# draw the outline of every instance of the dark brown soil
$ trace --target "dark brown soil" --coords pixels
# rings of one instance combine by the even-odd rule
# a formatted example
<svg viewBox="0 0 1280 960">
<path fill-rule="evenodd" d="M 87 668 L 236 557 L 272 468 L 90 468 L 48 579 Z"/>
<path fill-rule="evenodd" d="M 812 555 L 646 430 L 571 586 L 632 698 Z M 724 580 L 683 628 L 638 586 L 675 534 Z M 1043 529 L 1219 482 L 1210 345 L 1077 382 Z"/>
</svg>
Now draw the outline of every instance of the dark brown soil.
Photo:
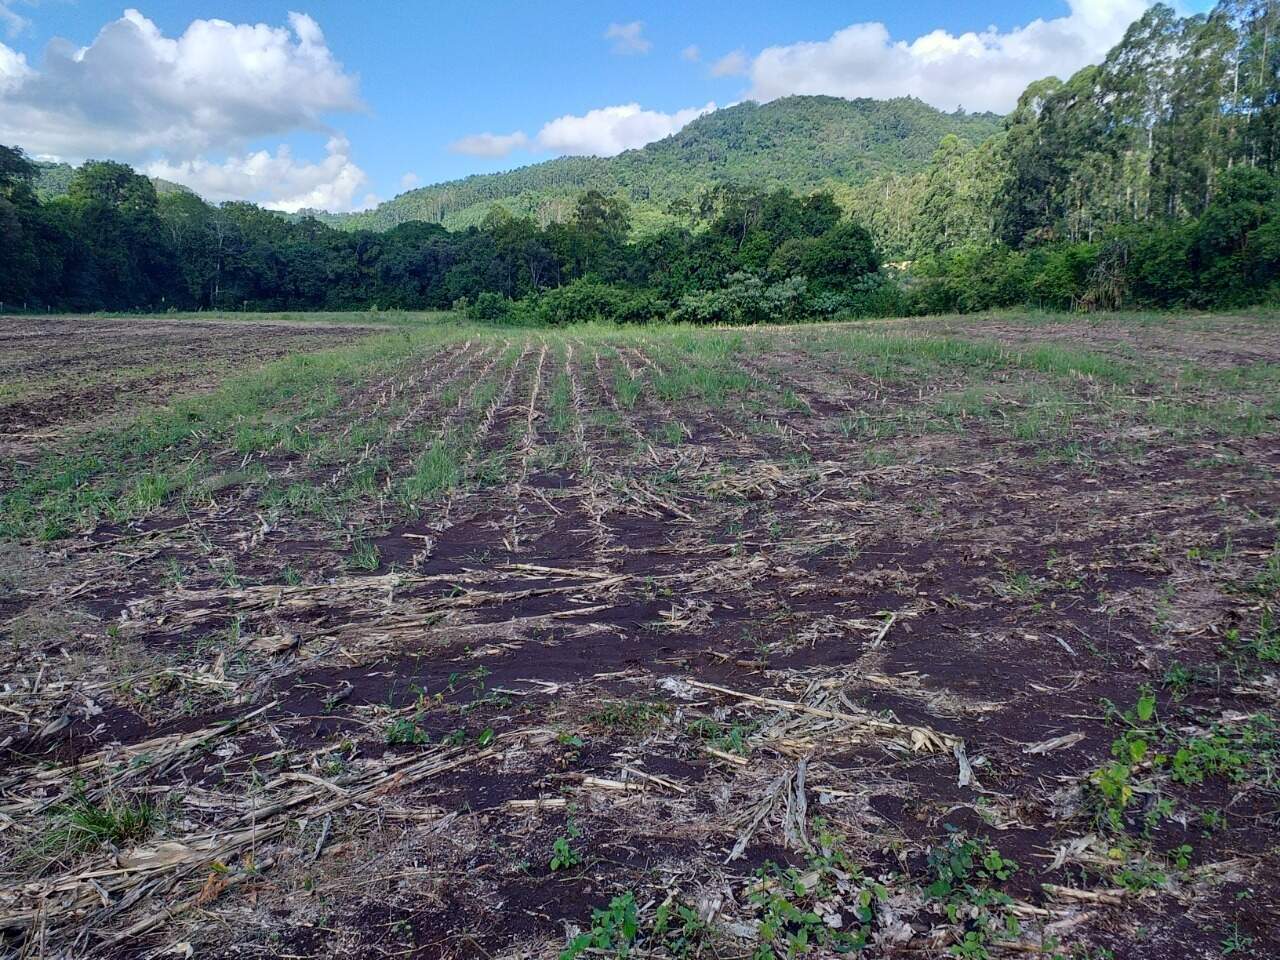
<svg viewBox="0 0 1280 960">
<path fill-rule="evenodd" d="M 0 317 L 0 376 L 7 386 L 19 388 L 16 396 L 0 393 L 0 456 L 27 456 L 44 446 L 123 414 L 216 385 L 222 379 L 286 355 L 342 345 L 370 334 L 368 329 L 281 324 L 275 325 L 153 320 L 107 320 L 61 317 Z"/>
<path fill-rule="evenodd" d="M 0 946 L 150 957 L 186 943 L 200 956 L 553 957 L 617 895 L 635 894 L 643 955 L 681 955 L 652 937 L 654 911 L 667 899 L 695 907 L 707 926 L 693 956 L 748 957 L 759 945 L 758 872 L 769 863 L 815 870 L 827 832 L 841 855 L 886 891 L 866 922 L 867 956 L 942 956 L 989 920 L 989 955 L 1165 958 L 1279 955 L 1277 670 L 1269 617 L 1280 585 L 1280 393 L 1280 341 L 1262 321 L 1150 328 L 1124 320 L 1024 324 L 1009 319 L 874 328 L 1028 347 L 1050 342 L 1137 365 L 1133 382 L 927 360 L 893 372 L 852 355 L 839 327 L 745 333 L 730 362 L 751 384 L 719 401 L 671 385 L 680 364 L 724 370 L 662 335 L 459 335 L 456 342 L 353 393 L 316 428 L 332 433 L 384 421 L 375 446 L 337 464 L 310 450 L 271 452 L 262 478 L 46 545 L 25 544 L 1 575 L 8 654 L 0 697 L 0 840 L 15 857 L 0 876 Z M 30 863 L 15 854 L 52 827 L 78 789 L 101 801 L 143 796 L 165 813 L 149 837 Z M 138 335 L 139 324 L 95 327 L 91 338 L 57 320 L 38 330 L 56 356 L 7 359 L 4 376 L 67 375 L 48 425 L 86 420 L 75 378 L 116 365 L 102 338 Z M 270 343 L 277 354 L 343 342 L 342 330 L 200 329 L 186 322 L 145 327 L 153 364 L 196 341 L 207 358 Z M 929 852 L 969 841 L 1018 864 L 1002 879 L 970 877 L 958 916 L 948 917 Z M 458 437 L 460 484 L 409 506 L 389 494 L 437 438 Z M 269 506 L 272 483 L 343 490 L 359 461 L 377 464 L 376 484 L 332 516 Z M 1127 773 L 1136 793 L 1110 816 L 1096 780 L 1127 733 L 1149 747 Z M 1254 404 L 1262 425 L 1232 430 L 1223 418 L 1156 419 L 1149 407 L 1193 402 Z M 1206 376 L 1191 399 L 1162 370 L 1250 371 L 1246 389 Z M 1218 752 L 1197 783 L 1175 773 L 1172 754 L 1211 745 Z M 137 852 L 182 843 L 173 864 L 128 873 Z M 94 417 L 155 397 L 145 389 L 95 398 Z M 852 924 L 856 889 L 822 901 Z M 967 390 L 983 408 L 957 417 L 945 401 Z M 355 544 L 375 546 L 374 562 L 353 566 Z M 1149 692 L 1155 708 L 1144 720 L 1133 712 Z M 791 817 L 803 799 L 807 840 Z"/>
</svg>

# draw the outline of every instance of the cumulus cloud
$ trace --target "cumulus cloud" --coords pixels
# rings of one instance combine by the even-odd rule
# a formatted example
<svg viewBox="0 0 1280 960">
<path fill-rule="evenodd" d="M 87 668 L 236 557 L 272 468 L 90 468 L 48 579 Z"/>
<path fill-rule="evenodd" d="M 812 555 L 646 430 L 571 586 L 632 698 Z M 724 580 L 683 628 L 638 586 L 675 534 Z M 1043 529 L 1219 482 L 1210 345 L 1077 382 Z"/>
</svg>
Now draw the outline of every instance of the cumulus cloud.
<svg viewBox="0 0 1280 960">
<path fill-rule="evenodd" d="M 714 102 L 669 113 L 645 109 L 634 103 L 595 109 L 581 115 L 565 115 L 545 123 L 534 139 L 519 131 L 507 134 L 484 133 L 467 136 L 449 145 L 452 152 L 489 157 L 501 157 L 522 149 L 551 152 L 561 155 L 613 156 L 625 150 L 636 148 L 673 134 L 698 117 L 717 109 Z"/>
<path fill-rule="evenodd" d="M 625 55 L 642 54 L 648 53 L 652 47 L 652 43 L 643 36 L 644 25 L 642 21 L 633 21 L 628 23 L 611 23 L 604 34 L 604 38 L 613 41 L 612 50 L 615 54 Z"/>
<path fill-rule="evenodd" d="M 637 102 L 592 110 L 581 116 L 565 115 L 547 123 L 538 134 L 538 143 L 542 148 L 563 154 L 613 156 L 625 150 L 638 147 L 673 134 L 698 117 L 717 109 L 714 102 L 705 105 L 667 113 L 642 109 Z"/>
<path fill-rule="evenodd" d="M 6 94 L 18 88 L 31 72 L 24 55 L 13 50 L 0 42 L 0 94 Z"/>
<path fill-rule="evenodd" d="M 325 118 L 332 113 L 362 110 L 357 79 L 334 58 L 316 21 L 303 13 L 289 13 L 287 26 L 235 24 L 219 19 L 194 20 L 179 37 L 165 37 L 155 23 L 131 8 L 119 19 L 105 25 L 90 45 L 80 48 L 62 39 L 50 42 L 37 69 L 0 43 L 0 142 L 20 144 L 34 154 L 72 160 L 106 156 L 130 161 L 149 172 L 187 184 L 211 199 L 263 199 L 280 210 L 312 205 L 348 210 L 366 176 L 351 159 L 349 144 L 341 136 L 330 139 L 323 161 L 298 160 L 288 149 L 249 151 L 251 142 L 300 130 L 332 132 Z M 209 153 L 230 152 L 225 160 L 210 160 Z"/>
<path fill-rule="evenodd" d="M 1053 19 L 1037 19 L 1003 33 L 994 28 L 955 35 L 939 29 L 909 41 L 893 39 L 882 22 L 857 23 L 838 31 L 826 40 L 765 48 L 750 64 L 751 98 L 764 101 L 791 94 L 827 94 L 850 98 L 913 95 L 940 108 L 951 109 L 962 99 L 966 109 L 1008 112 L 1028 83 L 1053 73 L 1064 78 L 1087 64 L 1098 61 L 1122 36 L 1127 26 L 1148 8 L 1150 0 L 1068 0 L 1069 14 Z"/>
<path fill-rule="evenodd" d="M 73 157 L 105 154 L 139 159 L 154 151 L 186 158 L 217 148 L 298 129 L 323 130 L 325 114 L 361 109 L 356 80 L 331 55 L 319 25 L 306 14 L 290 13 L 288 28 L 204 20 L 193 21 L 179 38 L 166 38 L 152 21 L 130 8 L 123 17 L 105 26 L 89 46 L 78 48 L 63 39 L 49 43 L 41 69 L 28 71 L 0 103 L 0 141 L 21 143 L 36 153 Z"/>
<path fill-rule="evenodd" d="M 748 60 L 744 52 L 740 50 L 735 50 L 722 57 L 713 64 L 711 70 L 712 75 L 717 77 L 743 75 L 747 74 Z"/>
<path fill-rule="evenodd" d="M 418 186 L 421 182 L 420 177 L 414 172 L 410 171 L 403 174 L 400 179 L 400 188 L 403 190 L 410 190 Z"/>
<path fill-rule="evenodd" d="M 271 209 L 292 212 L 306 208 L 340 211 L 352 210 L 369 202 L 367 195 L 360 204 L 354 199 L 368 177 L 351 159 L 349 141 L 336 135 L 328 140 L 325 159 L 314 163 L 295 158 L 288 146 L 281 146 L 274 153 L 264 150 L 233 156 L 216 163 L 200 158 L 181 161 L 155 160 L 143 168 L 148 175 L 174 181 L 189 187 L 207 199 L 216 202 L 237 199 L 252 199 Z"/>
<path fill-rule="evenodd" d="M 521 130 L 506 134 L 497 134 L 489 132 L 469 135 L 451 143 L 449 147 L 451 152 L 473 156 L 492 157 L 500 157 L 529 146 L 529 139 Z"/>
<path fill-rule="evenodd" d="M 684 61 L 697 63 L 701 57 L 701 51 L 699 46 L 694 44 L 685 47 L 681 52 L 681 57 Z"/>
</svg>

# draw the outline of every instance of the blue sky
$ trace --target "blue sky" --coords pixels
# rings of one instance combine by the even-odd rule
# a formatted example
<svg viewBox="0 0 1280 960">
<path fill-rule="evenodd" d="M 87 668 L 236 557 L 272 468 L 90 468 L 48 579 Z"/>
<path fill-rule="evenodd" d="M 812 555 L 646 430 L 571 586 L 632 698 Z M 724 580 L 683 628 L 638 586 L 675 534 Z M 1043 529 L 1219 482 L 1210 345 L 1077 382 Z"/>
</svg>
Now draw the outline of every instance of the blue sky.
<svg viewBox="0 0 1280 960">
<path fill-rule="evenodd" d="M 137 13 L 122 21 L 124 4 L 94 0 L 0 0 L 0 142 L 16 141 L 35 154 L 71 159 L 111 155 L 190 184 L 213 199 L 242 196 L 285 208 L 309 204 L 348 209 L 393 196 L 406 186 L 516 166 L 565 153 L 611 153 L 670 133 L 699 112 L 746 98 L 766 99 L 791 93 L 883 96 L 914 94 L 943 108 L 1008 109 L 1024 83 L 1048 73 L 1065 73 L 1098 59 L 1145 6 L 1145 0 L 1071 0 L 781 4 L 750 0 L 722 3 L 358 3 L 329 0 L 253 3 L 236 0 L 137 0 Z M 218 18 L 226 29 L 193 29 Z"/>
</svg>

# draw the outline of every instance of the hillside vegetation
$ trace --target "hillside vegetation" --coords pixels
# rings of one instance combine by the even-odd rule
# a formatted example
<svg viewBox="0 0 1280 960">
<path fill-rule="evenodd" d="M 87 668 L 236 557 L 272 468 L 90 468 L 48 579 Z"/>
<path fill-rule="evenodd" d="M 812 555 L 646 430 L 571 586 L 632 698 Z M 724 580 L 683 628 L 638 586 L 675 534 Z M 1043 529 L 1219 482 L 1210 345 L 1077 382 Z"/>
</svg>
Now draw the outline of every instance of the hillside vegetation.
<svg viewBox="0 0 1280 960">
<path fill-rule="evenodd" d="M 37 197 L 43 202 L 67 196 L 78 168 L 66 162 L 54 162 L 42 161 L 34 164 L 35 173 L 32 185 Z M 157 193 L 161 195 L 175 193 L 193 194 L 189 187 L 158 177 L 149 177 Z"/>
<path fill-rule="evenodd" d="M 612 158 L 565 157 L 502 173 L 475 176 L 412 190 L 367 212 L 345 215 L 313 214 L 337 227 L 384 230 L 411 220 L 437 222 L 451 228 L 478 225 L 495 202 L 516 214 L 533 216 L 541 224 L 568 218 L 577 196 L 587 189 L 621 195 L 631 204 L 639 228 L 675 219 L 668 213 L 671 202 L 691 199 L 710 187 L 724 183 L 750 183 L 765 189 L 780 187 L 803 192 L 837 184 L 858 185 L 884 174 L 917 172 L 925 167 L 943 137 L 951 133 L 977 144 L 1001 129 L 1003 119 L 994 114 L 943 113 L 914 98 L 849 100 L 823 96 L 794 96 L 763 104 L 745 102 L 701 117 L 670 137 Z"/>
<path fill-rule="evenodd" d="M 41 199 L 36 168 L 19 149 L 0 149 L 0 303 L 58 309 L 469 309 L 474 320 L 538 323 L 582 321 L 742 323 L 916 313 L 966 312 L 1022 304 L 1051 308 L 1224 307 L 1280 301 L 1280 3 L 1224 1 L 1211 14 L 1182 17 L 1164 4 L 1148 9 L 1100 64 L 1030 84 L 1008 119 L 941 113 L 911 99 L 884 102 L 802 98 L 734 107 L 705 117 L 669 139 L 610 160 L 570 159 L 413 192 L 358 218 L 284 217 L 247 203 L 207 204 L 188 191 L 165 192 L 121 163 L 87 163 L 73 174 L 62 198 Z"/>
</svg>

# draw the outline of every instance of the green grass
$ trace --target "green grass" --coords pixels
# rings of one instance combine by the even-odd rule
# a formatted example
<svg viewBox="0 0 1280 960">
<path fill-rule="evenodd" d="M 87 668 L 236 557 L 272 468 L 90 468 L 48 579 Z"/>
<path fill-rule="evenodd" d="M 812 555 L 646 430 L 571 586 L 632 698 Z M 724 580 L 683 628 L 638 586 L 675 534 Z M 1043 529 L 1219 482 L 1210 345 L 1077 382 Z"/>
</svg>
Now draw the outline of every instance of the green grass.
<svg viewBox="0 0 1280 960">
<path fill-rule="evenodd" d="M 542 430 L 570 440 L 579 426 L 573 380 L 564 368 L 569 338 L 599 355 L 623 417 L 588 409 L 589 421 L 620 431 L 627 412 L 646 402 L 666 408 L 655 437 L 669 447 L 682 441 L 677 432 L 700 409 L 733 407 L 749 431 L 752 405 L 767 410 L 769 398 L 802 412 L 802 397 L 751 374 L 775 347 L 838 376 L 853 371 L 919 390 L 920 402 L 883 413 L 851 413 L 835 425 L 846 438 L 873 442 L 933 432 L 963 433 L 980 421 L 993 433 L 1055 451 L 1054 462 L 1075 460 L 1081 444 L 1121 419 L 1185 435 L 1251 437 L 1271 431 L 1280 415 L 1280 364 L 1255 363 L 1224 371 L 1189 365 L 1165 375 L 1149 372 L 1137 362 L 1058 343 L 1011 347 L 983 337 L 983 318 L 966 318 L 964 331 L 918 333 L 870 322 L 841 326 L 797 326 L 782 335 L 684 327 L 613 328 L 599 325 L 536 333 L 481 329 L 457 323 L 448 313 L 411 318 L 379 317 L 399 327 L 337 348 L 293 355 L 226 381 L 207 395 L 191 396 L 49 451 L 33 463 L 0 464 L 0 538 L 56 540 L 106 521 L 129 522 L 174 502 L 195 509 L 229 486 L 247 486 L 263 509 L 308 516 L 346 515 L 364 503 L 397 503 L 413 510 L 466 482 L 501 472 L 503 457 L 488 451 L 476 458 L 476 432 L 508 380 L 528 336 L 550 346 L 539 407 L 548 415 Z M 439 408 L 447 424 L 423 417 L 392 438 L 390 427 L 412 412 L 402 392 L 367 410 L 346 405 L 360 389 L 431 362 L 429 353 L 463 337 L 504 338 L 508 343 L 482 383 L 458 382 L 441 391 Z M 333 488 L 318 480 L 283 479 L 279 459 L 302 458 L 305 468 L 324 467 L 338 474 Z M 350 322 L 362 313 L 264 317 L 284 321 Z M 539 454 L 548 462 L 569 463 L 574 452 L 551 444 Z M 1099 324 L 1146 323 L 1146 319 L 1107 317 Z M 891 460 L 885 450 L 868 453 L 872 464 Z M 1061 319 L 1016 316 L 1031 326 Z M 959 321 L 920 321 L 920 330 Z M 509 424 L 518 445 L 523 423 Z"/>
<path fill-rule="evenodd" d="M 619 729 L 638 734 L 653 730 L 659 723 L 671 714 L 671 708 L 667 703 L 632 700 L 606 702 L 586 718 L 590 724 L 601 727 Z"/>
<path fill-rule="evenodd" d="M 62 860 L 73 855 L 99 849 L 123 848 L 147 839 L 158 827 L 162 818 L 159 809 L 147 800 L 140 798 L 107 798 L 101 802 L 92 800 L 81 789 L 70 801 L 50 809 L 50 826 L 34 845 L 34 851 L 45 859 Z"/>
<path fill-rule="evenodd" d="M 1041 345 L 1025 349 L 1013 349 L 993 341 L 964 339 L 956 337 L 882 333 L 865 329 L 823 330 L 820 336 L 800 345 L 813 354 L 833 349 L 862 371 L 888 381 L 898 381 L 936 373 L 949 368 L 977 371 L 1035 371 L 1058 377 L 1086 377 L 1114 385 L 1127 384 L 1136 379 L 1136 373 L 1130 366 L 1096 353 L 1053 345 Z"/>
<path fill-rule="evenodd" d="M 377 545 L 364 540 L 356 540 L 352 545 L 347 558 L 346 564 L 349 569 L 371 572 L 377 570 L 381 563 L 381 556 Z"/>
<path fill-rule="evenodd" d="M 93 316 L 144 321 L 206 323 L 311 325 L 343 325 L 397 327 L 425 327 L 458 326 L 464 322 L 461 315 L 452 311 L 426 311 L 376 310 L 342 311 L 240 311 L 178 312 L 163 314 L 98 313 Z"/>
<path fill-rule="evenodd" d="M 462 479 L 462 471 L 458 449 L 445 438 L 435 442 L 414 461 L 412 473 L 405 479 L 401 487 L 400 498 L 407 506 L 414 508 L 428 502 L 440 494 L 456 487 Z"/>
<path fill-rule="evenodd" d="M 572 381 L 566 373 L 560 373 L 556 377 L 549 395 L 550 423 L 551 430 L 558 435 L 566 435 L 572 431 L 576 422 L 576 417 L 572 404 Z"/>
<path fill-rule="evenodd" d="M 667 421 L 655 430 L 655 439 L 668 446 L 678 446 L 683 442 L 685 434 L 684 426 L 677 421 Z"/>
<path fill-rule="evenodd" d="M 619 405 L 623 408 L 629 410 L 634 408 L 643 390 L 643 385 L 640 379 L 631 375 L 623 368 L 619 367 L 615 372 L 613 386 L 615 396 Z"/>
<path fill-rule="evenodd" d="M 106 518 L 119 522 L 145 514 L 175 495 L 192 491 L 213 469 L 201 453 L 211 447 L 227 446 L 241 453 L 285 447 L 296 452 L 315 447 L 317 435 L 302 426 L 332 411 L 341 400 L 340 385 L 356 386 L 443 338 L 437 330 L 376 336 L 344 347 L 288 357 L 228 381 L 211 393 L 180 399 L 118 428 L 103 430 L 52 451 L 30 466 L 16 466 L 0 499 L 0 538 L 57 539 Z M 288 409 L 296 412 L 282 423 Z"/>
</svg>

